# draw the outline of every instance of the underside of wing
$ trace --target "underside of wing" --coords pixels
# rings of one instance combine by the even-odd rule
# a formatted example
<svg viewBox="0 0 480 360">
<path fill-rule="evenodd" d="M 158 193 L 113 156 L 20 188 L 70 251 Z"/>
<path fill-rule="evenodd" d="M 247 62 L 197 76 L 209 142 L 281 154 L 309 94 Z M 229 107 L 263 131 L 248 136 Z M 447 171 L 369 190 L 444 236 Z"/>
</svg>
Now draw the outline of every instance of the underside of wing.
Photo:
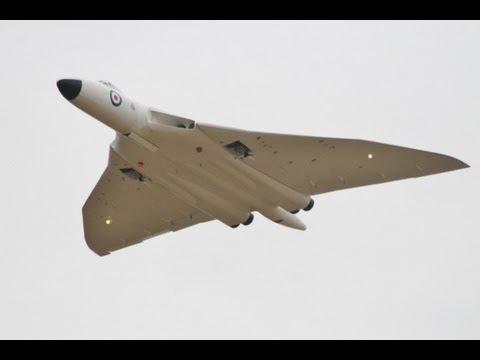
<svg viewBox="0 0 480 360">
<path fill-rule="evenodd" d="M 203 124 L 198 124 L 199 128 L 209 137 L 235 157 L 241 159 L 251 167 L 292 188 L 305 194 L 313 195 L 338 190 L 434 174 L 469 167 L 465 163 L 449 156 L 418 150 L 362 140 L 313 137 L 252 132 L 226 128 Z"/>
<path fill-rule="evenodd" d="M 109 164 L 96 186 L 83 207 L 83 217 L 86 242 L 91 250 L 100 255 L 106 255 L 113 251 L 130 246 L 157 235 L 171 231 L 176 231 L 203 222 L 211 220 L 212 218 L 183 201 L 159 185 L 145 178 L 128 164 L 110 148 Z"/>
</svg>

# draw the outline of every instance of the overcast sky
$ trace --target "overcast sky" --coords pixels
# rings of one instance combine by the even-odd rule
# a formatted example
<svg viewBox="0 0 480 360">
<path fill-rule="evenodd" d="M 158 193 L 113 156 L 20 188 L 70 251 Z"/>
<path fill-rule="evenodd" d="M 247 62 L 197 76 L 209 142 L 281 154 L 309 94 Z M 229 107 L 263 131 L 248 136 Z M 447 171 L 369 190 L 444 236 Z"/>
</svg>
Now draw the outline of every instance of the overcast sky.
<svg viewBox="0 0 480 360">
<path fill-rule="evenodd" d="M 0 22 L 0 116 L 3 137 L 0 146 L 4 164 L 0 190 L 0 338 L 480 338 L 480 238 L 479 223 L 480 145 L 480 22 Z M 219 222 L 210 222 L 175 233 L 170 233 L 100 259 L 84 244 L 81 208 L 105 168 L 113 131 L 72 106 L 59 93 L 54 82 L 65 77 L 109 80 L 137 101 L 198 121 L 254 130 L 331 137 L 361 138 L 448 154 L 469 163 L 471 169 L 315 196 L 316 206 L 311 212 L 298 214 L 309 228 L 303 233 L 279 226 L 257 215 L 253 225 L 232 230 Z"/>
</svg>

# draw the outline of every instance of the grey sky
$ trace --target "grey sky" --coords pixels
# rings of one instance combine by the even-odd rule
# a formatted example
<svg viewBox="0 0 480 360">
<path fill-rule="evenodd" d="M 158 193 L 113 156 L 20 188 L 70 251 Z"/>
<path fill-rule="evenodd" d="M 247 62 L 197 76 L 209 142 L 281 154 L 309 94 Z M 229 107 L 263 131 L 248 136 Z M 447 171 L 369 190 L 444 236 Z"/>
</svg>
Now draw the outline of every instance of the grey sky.
<svg viewBox="0 0 480 360">
<path fill-rule="evenodd" d="M 480 241 L 478 219 L 479 187 L 480 22 L 163 22 L 0 22 L 0 90 L 3 137 L 0 146 L 4 164 L 0 190 L 0 287 L 0 338 L 480 338 Z M 314 210 L 299 215 L 309 228 L 304 233 L 276 225 L 258 215 L 253 225 L 233 230 L 216 221 L 153 239 L 100 259 L 87 248 L 83 239 L 81 207 L 106 166 L 108 147 L 114 132 L 67 103 L 57 91 L 55 80 L 66 77 L 110 80 L 135 100 L 199 121 L 255 130 L 335 137 L 361 138 L 448 154 L 469 163 L 473 168 L 434 176 L 338 192 L 317 196 Z"/>
</svg>

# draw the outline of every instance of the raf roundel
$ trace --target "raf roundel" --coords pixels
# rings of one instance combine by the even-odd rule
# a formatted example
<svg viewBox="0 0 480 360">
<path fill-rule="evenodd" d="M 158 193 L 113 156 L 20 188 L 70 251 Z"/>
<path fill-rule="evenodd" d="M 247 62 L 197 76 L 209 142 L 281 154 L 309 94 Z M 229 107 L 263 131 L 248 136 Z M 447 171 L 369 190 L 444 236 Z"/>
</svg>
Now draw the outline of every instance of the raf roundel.
<svg viewBox="0 0 480 360">
<path fill-rule="evenodd" d="M 122 101 L 122 99 L 121 97 L 116 91 L 112 90 L 110 92 L 110 98 L 113 105 L 117 107 L 121 105 Z"/>
</svg>

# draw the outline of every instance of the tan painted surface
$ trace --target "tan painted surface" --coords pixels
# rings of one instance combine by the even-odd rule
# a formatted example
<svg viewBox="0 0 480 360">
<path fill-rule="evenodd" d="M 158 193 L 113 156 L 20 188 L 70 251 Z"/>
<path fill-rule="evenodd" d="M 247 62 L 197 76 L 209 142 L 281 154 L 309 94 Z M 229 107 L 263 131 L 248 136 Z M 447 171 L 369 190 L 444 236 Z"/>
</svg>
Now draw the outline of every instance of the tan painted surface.
<svg viewBox="0 0 480 360">
<path fill-rule="evenodd" d="M 192 225 L 211 220 L 209 216 L 197 210 L 173 195 L 159 185 L 148 180 L 140 181 L 131 179 L 121 172 L 120 168 L 131 168 L 130 164 L 124 162 L 115 152 L 111 150 L 108 166 L 84 206 L 83 212 L 85 236 L 88 246 L 96 253 L 100 255 L 107 255 L 112 251 L 138 243 L 157 235 L 171 231 L 176 231 Z"/>
<path fill-rule="evenodd" d="M 436 174 L 468 167 L 468 165 L 459 160 L 445 155 L 368 141 L 358 140 L 296 136 L 253 132 L 224 128 L 210 125 L 198 124 L 201 130 L 220 145 L 240 140 L 252 150 L 253 154 L 251 158 L 247 157 L 244 162 L 267 175 L 300 192 L 311 195 L 355 187 L 382 183 L 390 181 Z"/>
</svg>

